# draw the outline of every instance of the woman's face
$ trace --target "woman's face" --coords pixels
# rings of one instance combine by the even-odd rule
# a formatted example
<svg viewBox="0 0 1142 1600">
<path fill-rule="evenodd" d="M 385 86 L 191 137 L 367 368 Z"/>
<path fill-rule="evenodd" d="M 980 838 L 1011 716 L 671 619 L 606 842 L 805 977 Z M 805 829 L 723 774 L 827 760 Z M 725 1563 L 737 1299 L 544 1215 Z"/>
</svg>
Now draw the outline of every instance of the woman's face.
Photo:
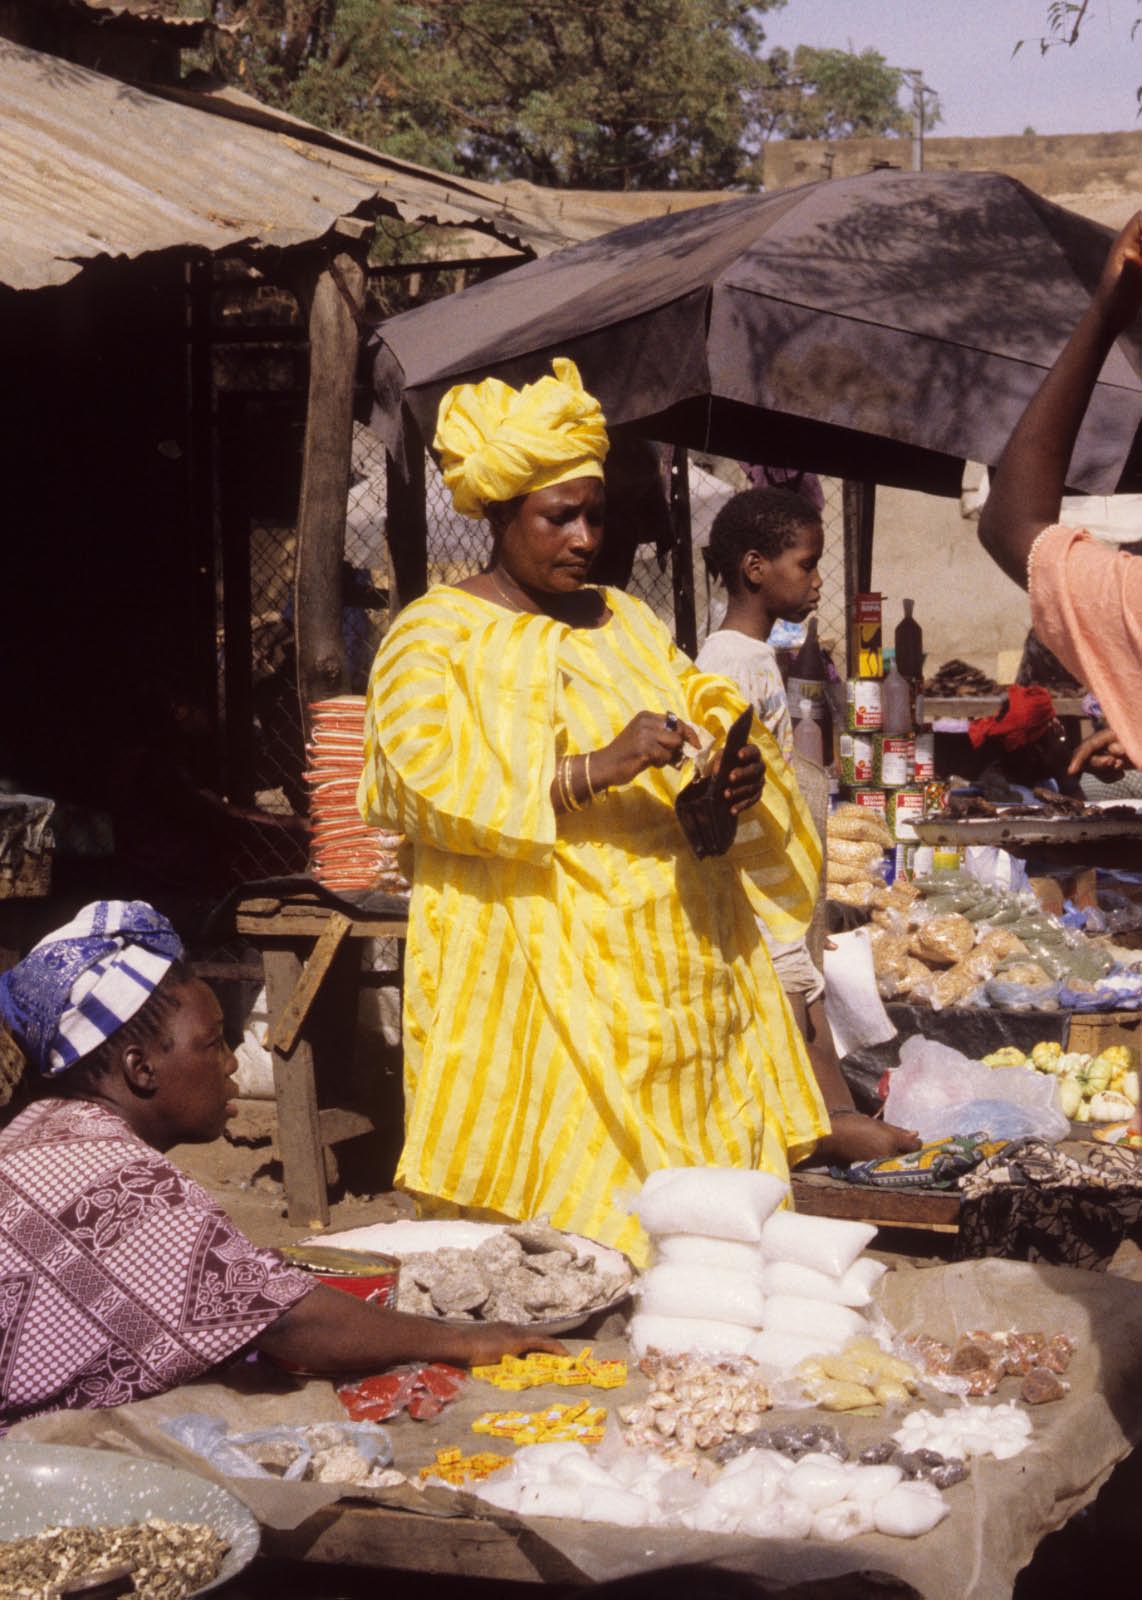
<svg viewBox="0 0 1142 1600">
<path fill-rule="evenodd" d="M 169 1020 L 169 1049 L 153 1048 L 152 1053 L 159 1075 L 157 1099 L 163 1117 L 178 1142 L 208 1142 L 218 1137 L 235 1111 L 233 1078 L 237 1064 L 233 1053 L 225 1042 L 221 1008 L 212 990 L 202 980 L 194 979 L 180 990 L 180 1004 Z"/>
<path fill-rule="evenodd" d="M 605 499 L 602 479 L 587 476 L 526 494 L 512 517 L 498 533 L 498 559 L 512 579 L 525 588 L 554 595 L 575 592 L 587 580 L 591 565 L 602 543 Z"/>
</svg>

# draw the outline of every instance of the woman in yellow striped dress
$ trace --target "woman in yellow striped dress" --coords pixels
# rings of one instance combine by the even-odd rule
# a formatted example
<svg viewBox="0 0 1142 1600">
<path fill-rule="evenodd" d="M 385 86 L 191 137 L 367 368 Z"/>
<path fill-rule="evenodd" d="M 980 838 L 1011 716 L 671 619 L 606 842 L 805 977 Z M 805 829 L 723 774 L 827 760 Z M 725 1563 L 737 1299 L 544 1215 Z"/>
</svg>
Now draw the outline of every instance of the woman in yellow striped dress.
<svg viewBox="0 0 1142 1600">
<path fill-rule="evenodd" d="M 547 1213 L 554 1223 L 644 1256 L 639 1227 L 620 1204 L 652 1170 L 669 1165 L 735 1165 L 785 1174 L 828 1130 L 828 1120 L 799 1035 L 757 929 L 759 913 L 783 942 L 805 930 L 816 893 L 821 848 L 790 772 L 771 736 L 757 720 L 730 780 L 739 829 L 727 856 L 696 859 L 673 811 L 684 744 L 724 733 L 746 704 L 729 681 L 698 672 L 647 607 L 620 591 L 587 586 L 590 564 L 602 541 L 605 424 L 572 362 L 556 360 L 555 374 L 517 391 L 495 380 L 451 390 L 442 403 L 435 443 L 458 511 L 490 521 L 493 553 L 487 570 L 459 585 L 440 585 L 402 611 L 382 643 L 371 676 L 360 809 L 371 824 L 403 830 L 413 846 L 412 890 L 405 974 L 405 1141 L 397 1178 L 428 1213 L 519 1219 Z"/>
</svg>

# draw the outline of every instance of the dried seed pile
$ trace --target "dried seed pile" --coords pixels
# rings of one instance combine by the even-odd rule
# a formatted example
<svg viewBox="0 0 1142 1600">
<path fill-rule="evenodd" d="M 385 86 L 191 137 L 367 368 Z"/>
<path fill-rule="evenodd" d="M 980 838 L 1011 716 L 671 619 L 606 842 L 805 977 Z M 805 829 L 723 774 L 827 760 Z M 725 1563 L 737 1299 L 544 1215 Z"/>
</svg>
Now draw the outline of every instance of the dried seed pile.
<svg viewBox="0 0 1142 1600">
<path fill-rule="evenodd" d="M 90 1576 L 128 1562 L 134 1564 L 133 1592 L 150 1600 L 179 1600 L 216 1578 L 229 1545 L 208 1526 L 151 1518 L 139 1525 L 103 1527 L 51 1527 L 36 1536 L 0 1543 L 0 1600 L 48 1600 L 68 1580 Z"/>
<path fill-rule="evenodd" d="M 641 1404 L 619 1408 L 619 1418 L 627 1425 L 626 1442 L 683 1460 L 691 1450 L 716 1447 L 732 1435 L 751 1433 L 760 1427 L 762 1415 L 772 1404 L 769 1390 L 755 1364 L 739 1367 L 682 1357 L 667 1357 L 650 1351 L 640 1364 L 640 1369 L 651 1381 L 650 1393 Z"/>
</svg>

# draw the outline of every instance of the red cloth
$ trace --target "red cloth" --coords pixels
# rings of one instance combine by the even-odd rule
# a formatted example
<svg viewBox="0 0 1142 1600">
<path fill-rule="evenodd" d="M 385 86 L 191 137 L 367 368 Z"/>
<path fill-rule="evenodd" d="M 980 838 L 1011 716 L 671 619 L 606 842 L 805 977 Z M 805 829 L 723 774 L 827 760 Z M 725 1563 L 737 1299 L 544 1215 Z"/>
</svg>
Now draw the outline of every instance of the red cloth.
<svg viewBox="0 0 1142 1600">
<path fill-rule="evenodd" d="M 1007 709 L 1004 714 L 975 720 L 970 723 L 968 733 L 973 747 L 977 748 L 990 738 L 1002 738 L 1004 749 L 1012 751 L 1034 744 L 1046 734 L 1056 715 L 1049 690 L 1037 685 L 1027 686 L 1014 685 L 1007 692 Z"/>
</svg>

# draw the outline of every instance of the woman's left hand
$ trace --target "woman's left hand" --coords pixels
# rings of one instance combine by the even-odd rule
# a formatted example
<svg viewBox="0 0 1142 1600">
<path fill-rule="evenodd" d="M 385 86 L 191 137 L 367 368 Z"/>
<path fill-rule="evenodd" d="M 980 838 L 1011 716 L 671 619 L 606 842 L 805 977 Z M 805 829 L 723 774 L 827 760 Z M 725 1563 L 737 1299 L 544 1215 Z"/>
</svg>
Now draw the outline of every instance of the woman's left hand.
<svg viewBox="0 0 1142 1600">
<path fill-rule="evenodd" d="M 752 743 L 741 747 L 738 753 L 738 764 L 730 773 L 725 795 L 730 802 L 732 814 L 737 815 L 757 802 L 763 790 L 765 778 L 765 768 L 760 749 Z"/>
</svg>

